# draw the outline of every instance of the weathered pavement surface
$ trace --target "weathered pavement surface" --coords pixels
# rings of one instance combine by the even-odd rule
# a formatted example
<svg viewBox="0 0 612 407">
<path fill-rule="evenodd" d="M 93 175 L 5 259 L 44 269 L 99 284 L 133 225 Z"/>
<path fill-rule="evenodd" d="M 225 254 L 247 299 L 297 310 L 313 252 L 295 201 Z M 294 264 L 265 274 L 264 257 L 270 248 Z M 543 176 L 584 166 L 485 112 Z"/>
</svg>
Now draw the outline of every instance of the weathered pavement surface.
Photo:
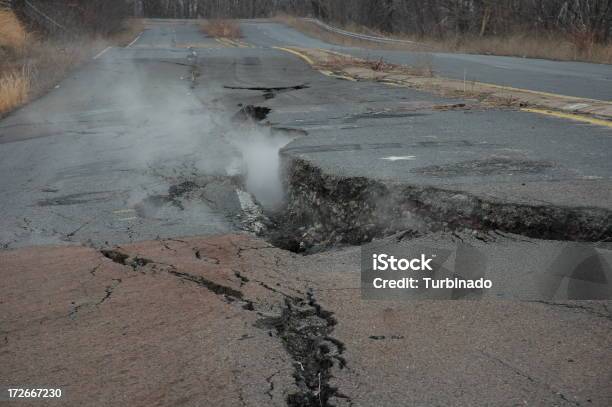
<svg viewBox="0 0 612 407">
<path fill-rule="evenodd" d="M 538 303 L 501 301 L 363 302 L 359 289 L 359 247 L 347 246 L 306 256 L 283 250 L 249 233 L 254 215 L 248 197 L 265 201 L 271 192 L 246 173 L 267 171 L 255 157 L 262 152 L 286 144 L 282 152 L 293 213 L 314 214 L 317 222 L 306 224 L 286 246 L 313 246 L 364 241 L 373 234 L 393 233 L 395 227 L 349 224 L 347 209 L 369 216 L 355 199 L 351 178 L 374 182 L 417 188 L 411 198 L 444 201 L 445 195 L 428 198 L 418 190 L 438 191 L 455 188 L 452 198 L 459 202 L 500 202 L 508 210 L 540 208 L 536 229 L 497 222 L 499 228 L 540 237 L 560 237 L 562 219 L 581 219 L 568 237 L 609 237 L 610 131 L 509 110 L 459 106 L 463 102 L 368 82 L 353 83 L 322 76 L 294 56 L 275 49 L 230 47 L 200 34 L 193 24 L 156 20 L 130 49 L 114 49 L 62 82 L 60 88 L 0 122 L 2 241 L 0 264 L 4 289 L 0 304 L 0 385 L 63 387 L 65 405 L 374 406 L 421 405 L 610 405 L 611 318 L 607 302 Z M 414 231 L 414 242 L 468 242 L 491 252 L 503 271 L 538 272 L 530 259 L 554 243 L 493 231 L 481 222 L 467 223 L 465 215 L 435 210 L 417 213 L 399 229 Z M 236 124 L 235 113 L 249 105 L 272 109 L 259 126 Z M 336 216 L 312 210 L 313 205 L 334 208 Z M 439 217 L 450 214 L 457 220 L 445 225 Z M 559 224 L 549 230 L 539 228 L 553 219 Z M 258 41 L 246 31 L 245 43 Z"/>
<path fill-rule="evenodd" d="M 400 303 L 359 300 L 358 249 L 302 257 L 243 235 L 227 235 L 220 237 L 164 240 L 129 244 L 106 253 L 83 247 L 49 247 L 8 251 L 0 255 L 3 267 L 2 384 L 41 383 L 64 388 L 66 405 L 218 405 L 222 406 L 347 405 L 378 406 L 417 405 L 609 405 L 609 382 L 610 316 L 604 305 L 591 303 L 552 306 L 544 304 L 497 301 L 433 301 Z"/>
</svg>

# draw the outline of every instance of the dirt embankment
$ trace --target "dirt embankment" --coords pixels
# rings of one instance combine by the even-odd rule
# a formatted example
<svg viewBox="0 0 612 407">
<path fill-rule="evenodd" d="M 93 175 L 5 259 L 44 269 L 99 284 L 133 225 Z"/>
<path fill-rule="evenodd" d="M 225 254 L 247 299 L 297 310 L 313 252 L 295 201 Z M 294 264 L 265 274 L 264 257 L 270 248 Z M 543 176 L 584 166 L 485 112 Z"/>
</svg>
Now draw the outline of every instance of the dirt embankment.
<svg viewBox="0 0 612 407">
<path fill-rule="evenodd" d="M 205 20 L 200 22 L 200 27 L 202 32 L 207 35 L 213 37 L 234 39 L 238 39 L 242 37 L 242 35 L 239 23 L 235 20 L 221 19 L 213 19 L 209 20 Z"/>
</svg>

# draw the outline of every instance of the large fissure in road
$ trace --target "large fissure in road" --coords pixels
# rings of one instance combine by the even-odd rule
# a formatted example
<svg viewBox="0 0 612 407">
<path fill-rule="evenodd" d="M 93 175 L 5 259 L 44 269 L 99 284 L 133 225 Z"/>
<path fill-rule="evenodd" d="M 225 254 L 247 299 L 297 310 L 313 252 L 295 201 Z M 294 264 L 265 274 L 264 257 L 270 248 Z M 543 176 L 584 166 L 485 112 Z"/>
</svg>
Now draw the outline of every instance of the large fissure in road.
<svg viewBox="0 0 612 407">
<path fill-rule="evenodd" d="M 517 203 L 488 200 L 463 192 L 423 186 L 387 183 L 363 177 L 344 177 L 327 174 L 306 160 L 283 155 L 284 180 L 286 188 L 286 205 L 275 219 L 276 228 L 269 235 L 271 242 L 279 247 L 296 252 L 312 252 L 342 244 L 358 245 L 373 239 L 403 232 L 415 236 L 440 231 L 473 230 L 482 231 L 497 230 L 545 239 L 579 241 L 606 241 L 612 239 L 612 213 L 602 208 L 575 208 L 547 205 L 537 206 Z"/>
<path fill-rule="evenodd" d="M 301 149 L 285 149 L 286 144 L 299 137 L 308 137 L 308 133 L 295 128 L 285 129 L 263 122 L 273 110 L 265 106 L 239 104 L 240 109 L 232 116 L 240 134 L 257 133 L 259 146 L 266 146 L 266 155 L 246 143 L 236 142 L 244 161 L 244 188 L 254 195 L 254 203 L 259 209 L 251 219 L 262 227 L 247 229 L 267 237 L 275 246 L 295 252 L 311 253 L 340 245 L 357 245 L 400 232 L 413 237 L 441 231 L 482 231 L 497 230 L 543 239 L 578 241 L 604 241 L 612 239 L 612 213 L 604 208 L 527 204 L 517 200 L 489 198 L 454 189 L 414 184 L 385 182 L 371 177 L 345 176 L 327 172 L 300 155 Z M 431 166 L 418 169 L 419 173 L 433 173 L 437 176 L 452 176 L 467 171 L 484 176 L 510 172 L 524 174 L 537 173 L 551 167 L 552 163 L 504 158 L 489 158 L 443 166 Z M 225 86 L 228 88 L 273 92 L 299 90 L 302 86 L 279 88 L 252 87 L 246 88 Z M 275 188 L 273 204 L 266 202 L 270 185 Z M 263 177 L 259 167 L 264 161 L 267 175 Z M 249 176 L 257 178 L 258 182 L 249 184 Z M 374 147 L 397 147 L 390 143 Z"/>
<path fill-rule="evenodd" d="M 282 149 L 292 140 L 298 137 L 308 137 L 307 133 L 291 129 L 278 128 L 260 123 L 271 111 L 267 107 L 248 105 L 241 108 L 234 117 L 239 123 L 241 133 L 258 133 L 257 140 L 235 145 L 241 152 L 244 167 L 236 179 L 244 190 L 252 194 L 254 211 L 242 222 L 251 225 L 244 229 L 266 237 L 275 246 L 295 252 L 311 253 L 340 245 L 357 245 L 400 232 L 413 237 L 435 232 L 464 230 L 477 231 L 498 230 L 543 239 L 578 241 L 604 241 L 612 239 L 612 214 L 607 209 L 583 207 L 567 207 L 551 205 L 531 205 L 505 200 L 486 199 L 463 191 L 402 183 L 389 183 L 366 177 L 351 177 L 329 174 L 311 162 Z M 479 164 L 483 172 L 507 163 L 486 161 Z"/>
<path fill-rule="evenodd" d="M 274 98 L 278 93 L 288 92 L 291 91 L 305 89 L 310 88 L 305 84 L 301 84 L 293 86 L 273 87 L 261 87 L 255 86 L 251 87 L 231 86 L 227 85 L 223 87 L 227 89 L 238 90 L 247 90 L 258 91 L 262 92 L 262 95 L 266 100 Z"/>
<path fill-rule="evenodd" d="M 309 292 L 306 299 L 292 297 L 285 299 L 285 304 L 279 317 L 262 318 L 259 322 L 260 327 L 274 330 L 294 362 L 294 379 L 299 390 L 287 396 L 287 403 L 288 407 L 332 407 L 334 399 L 349 399 L 330 383 L 334 367 L 341 369 L 345 368 L 346 362 L 342 355 L 345 348 L 344 344 L 330 336 L 337 322 L 332 313 L 322 308 L 317 302 L 313 293 Z"/>
<path fill-rule="evenodd" d="M 303 156 L 318 150 L 282 150 L 291 140 L 304 135 L 294 126 L 289 129 L 274 126 L 288 126 L 289 121 L 278 120 L 278 114 L 265 102 L 287 92 L 298 92 L 308 89 L 308 85 L 273 86 L 266 84 L 261 86 L 222 86 L 235 92 L 225 98 L 205 98 L 201 102 L 212 111 L 223 111 L 220 122 L 209 129 L 233 150 L 224 177 L 189 175 L 170 178 L 172 186 L 167 195 L 150 196 L 137 205 L 138 214 L 155 216 L 159 205 L 168 203 L 181 209 L 184 199 L 200 199 L 214 210 L 224 211 L 233 222 L 238 218 L 238 228 L 266 236 L 277 246 L 296 252 L 311 252 L 343 244 L 359 244 L 400 232 L 415 236 L 441 231 L 497 229 L 538 238 L 586 241 L 600 241 L 612 238 L 612 216 L 609 210 L 593 207 L 565 207 L 557 205 L 526 204 L 508 199 L 498 200 L 456 189 L 412 184 L 408 181 L 394 184 L 366 176 L 345 176 L 324 170 Z M 487 156 L 482 159 L 459 161 L 449 165 L 433 165 L 414 169 L 415 176 L 442 177 L 450 178 L 469 172 L 472 176 L 487 177 L 496 175 L 519 174 L 525 177 L 551 170 L 554 165 L 546 160 L 515 159 Z M 189 59 L 192 82 L 195 87 L 201 73 L 196 54 Z M 401 144 L 388 142 L 370 144 L 371 148 L 400 149 Z M 406 114 L 382 111 L 374 117 L 398 118 Z M 360 144 L 341 144 L 334 146 L 343 151 L 358 148 Z M 237 211 L 227 209 L 236 196 L 240 207 Z M 436 142 L 420 140 L 419 147 L 427 146 Z M 465 147 L 459 140 L 456 148 L 473 147 L 468 141 Z M 219 196 L 228 197 L 233 194 L 233 198 L 219 200 Z M 350 117 L 362 117 L 364 112 Z"/>
</svg>

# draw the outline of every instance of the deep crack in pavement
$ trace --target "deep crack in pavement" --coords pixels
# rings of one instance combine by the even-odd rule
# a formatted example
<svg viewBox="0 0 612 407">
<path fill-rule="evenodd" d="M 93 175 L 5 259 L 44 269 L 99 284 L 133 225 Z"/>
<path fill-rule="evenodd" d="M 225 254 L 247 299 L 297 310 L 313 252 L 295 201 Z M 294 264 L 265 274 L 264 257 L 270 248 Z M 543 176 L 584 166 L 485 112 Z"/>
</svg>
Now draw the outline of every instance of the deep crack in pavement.
<svg viewBox="0 0 612 407">
<path fill-rule="evenodd" d="M 287 395 L 287 405 L 291 407 L 300 407 L 333 406 L 334 399 L 342 398 L 349 401 L 349 398 L 329 383 L 332 376 L 332 370 L 334 366 L 340 369 L 345 367 L 346 361 L 342 355 L 345 349 L 345 345 L 331 336 L 334 327 L 337 323 L 331 312 L 325 310 L 317 303 L 313 293 L 309 291 L 306 299 L 294 297 L 285 299 L 285 304 L 279 317 L 270 317 L 262 319 L 258 322 L 258 326 L 274 330 L 291 356 L 294 363 L 294 378 L 300 391 Z"/>
<path fill-rule="evenodd" d="M 260 318 L 255 325 L 260 328 L 273 331 L 282 343 L 293 362 L 294 371 L 293 375 L 298 391 L 287 395 L 287 405 L 293 407 L 333 406 L 335 399 L 350 400 L 340 390 L 330 384 L 333 368 L 344 369 L 347 363 L 344 357 L 345 345 L 331 335 L 337 322 L 332 313 L 324 309 L 317 301 L 312 291 L 308 291 L 304 298 L 283 293 L 262 281 L 252 280 L 235 270 L 234 275 L 239 279 L 241 288 L 250 283 L 254 283 L 276 294 L 281 294 L 284 299 L 280 309 L 280 316 Z M 202 276 L 181 271 L 173 264 L 160 263 L 154 260 L 132 255 L 117 249 L 100 250 L 105 257 L 120 265 L 129 267 L 134 271 L 147 272 L 145 267 L 152 267 L 151 271 L 163 271 L 183 281 L 188 281 L 206 289 L 211 292 L 226 299 L 229 303 L 238 302 L 243 310 L 251 312 L 256 311 L 261 316 L 260 308 L 265 309 L 255 300 L 245 298 L 243 291 L 219 284 Z M 107 288 L 105 297 L 101 300 L 100 304 L 109 298 L 112 291 Z M 195 250 L 195 257 L 200 260 L 203 256 L 200 250 Z M 237 250 L 246 250 L 239 246 Z M 72 314 L 78 312 L 76 307 Z"/>
</svg>

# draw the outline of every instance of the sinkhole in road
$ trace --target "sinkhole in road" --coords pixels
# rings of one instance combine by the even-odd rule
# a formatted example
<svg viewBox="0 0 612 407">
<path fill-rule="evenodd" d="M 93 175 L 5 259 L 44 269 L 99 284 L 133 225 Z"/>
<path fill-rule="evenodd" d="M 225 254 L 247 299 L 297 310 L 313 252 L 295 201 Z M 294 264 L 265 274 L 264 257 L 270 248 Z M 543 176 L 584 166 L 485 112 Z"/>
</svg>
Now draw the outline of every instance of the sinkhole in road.
<svg viewBox="0 0 612 407">
<path fill-rule="evenodd" d="M 268 122 L 261 123 L 272 110 L 265 106 L 243 104 L 234 112 L 225 110 L 222 114 L 184 115 L 178 114 L 167 122 L 159 123 L 155 130 L 155 134 L 164 134 L 157 143 L 150 145 L 142 161 L 146 163 L 149 173 L 162 179 L 162 183 L 149 187 L 143 187 L 130 191 L 126 205 L 134 210 L 137 217 L 156 221 L 175 218 L 198 221 L 214 217 L 228 227 L 232 227 L 260 234 L 264 232 L 268 224 L 269 214 L 281 210 L 285 196 L 285 190 L 282 179 L 279 151 L 294 139 L 308 134 L 303 130 L 289 128 L 276 128 Z M 173 137 L 166 137 L 171 132 Z"/>
</svg>

